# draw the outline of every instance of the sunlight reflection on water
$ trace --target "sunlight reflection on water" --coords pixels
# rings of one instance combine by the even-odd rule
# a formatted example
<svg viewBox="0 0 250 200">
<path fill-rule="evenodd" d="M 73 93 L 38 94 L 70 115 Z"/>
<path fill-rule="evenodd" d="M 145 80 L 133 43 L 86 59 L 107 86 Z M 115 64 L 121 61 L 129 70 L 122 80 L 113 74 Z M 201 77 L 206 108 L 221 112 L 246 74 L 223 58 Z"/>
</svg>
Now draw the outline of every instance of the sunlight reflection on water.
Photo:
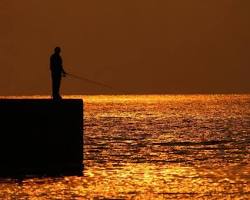
<svg viewBox="0 0 250 200">
<path fill-rule="evenodd" d="M 84 121 L 85 125 L 84 138 L 84 177 L 34 178 L 27 179 L 20 183 L 13 180 L 3 180 L 0 184 L 0 199 L 111 199 L 200 199 L 248 199 L 250 194 L 249 176 L 250 168 L 249 157 L 250 127 L 250 95 L 163 95 L 135 96 L 130 95 L 126 96 L 67 96 L 67 98 L 83 98 L 85 103 Z"/>
</svg>

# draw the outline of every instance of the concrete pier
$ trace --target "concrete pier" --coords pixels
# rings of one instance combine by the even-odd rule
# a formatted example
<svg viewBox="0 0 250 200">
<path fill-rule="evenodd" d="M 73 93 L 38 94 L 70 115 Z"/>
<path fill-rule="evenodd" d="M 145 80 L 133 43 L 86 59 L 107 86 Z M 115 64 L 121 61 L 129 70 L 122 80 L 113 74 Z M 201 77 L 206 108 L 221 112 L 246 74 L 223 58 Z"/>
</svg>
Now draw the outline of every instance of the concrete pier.
<svg viewBox="0 0 250 200">
<path fill-rule="evenodd" d="M 14 176 L 37 175 L 81 175 L 83 170 L 83 101 L 80 99 L 68 99 L 59 101 L 55 101 L 47 99 L 0 99 L 0 176 Z"/>
</svg>

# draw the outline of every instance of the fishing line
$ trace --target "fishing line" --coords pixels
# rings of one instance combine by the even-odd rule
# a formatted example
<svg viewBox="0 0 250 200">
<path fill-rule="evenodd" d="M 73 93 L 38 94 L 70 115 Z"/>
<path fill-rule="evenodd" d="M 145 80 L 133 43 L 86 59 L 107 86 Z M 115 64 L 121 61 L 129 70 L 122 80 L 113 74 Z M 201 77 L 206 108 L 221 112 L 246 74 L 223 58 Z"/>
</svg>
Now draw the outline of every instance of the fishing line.
<svg viewBox="0 0 250 200">
<path fill-rule="evenodd" d="M 108 85 L 97 81 L 91 80 L 87 78 L 80 76 L 69 73 L 67 73 L 65 74 L 73 78 L 78 79 L 82 81 L 89 82 L 96 85 L 104 87 L 109 89 L 114 90 L 114 88 Z"/>
</svg>

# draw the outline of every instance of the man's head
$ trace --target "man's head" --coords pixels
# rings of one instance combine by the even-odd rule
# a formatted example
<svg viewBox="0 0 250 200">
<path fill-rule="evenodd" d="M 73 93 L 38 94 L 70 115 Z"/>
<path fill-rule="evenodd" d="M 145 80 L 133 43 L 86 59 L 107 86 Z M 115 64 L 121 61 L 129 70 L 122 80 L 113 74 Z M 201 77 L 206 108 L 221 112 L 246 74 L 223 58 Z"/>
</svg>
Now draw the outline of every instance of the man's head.
<svg viewBox="0 0 250 200">
<path fill-rule="evenodd" d="M 55 47 L 54 52 L 58 54 L 61 52 L 61 48 L 59 47 Z"/>
</svg>

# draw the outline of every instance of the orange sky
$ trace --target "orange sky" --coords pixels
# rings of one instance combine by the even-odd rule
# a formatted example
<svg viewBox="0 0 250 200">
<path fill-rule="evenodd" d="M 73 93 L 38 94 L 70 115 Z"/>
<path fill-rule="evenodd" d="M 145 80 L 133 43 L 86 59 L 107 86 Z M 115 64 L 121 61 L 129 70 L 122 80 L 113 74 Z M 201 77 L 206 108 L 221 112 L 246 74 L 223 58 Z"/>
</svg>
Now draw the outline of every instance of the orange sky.
<svg viewBox="0 0 250 200">
<path fill-rule="evenodd" d="M 250 0 L 211 0 L 207 1 L 193 0 L 71 0 L 0 0 L 0 65 L 1 69 L 0 90 L 0 95 L 15 95 L 50 94 L 49 57 L 54 47 L 58 45 L 62 47 L 65 70 L 94 80 L 103 82 L 117 88 L 115 92 L 91 84 L 68 78 L 63 80 L 62 90 L 63 94 L 81 94 L 124 93 L 250 93 Z"/>
</svg>

